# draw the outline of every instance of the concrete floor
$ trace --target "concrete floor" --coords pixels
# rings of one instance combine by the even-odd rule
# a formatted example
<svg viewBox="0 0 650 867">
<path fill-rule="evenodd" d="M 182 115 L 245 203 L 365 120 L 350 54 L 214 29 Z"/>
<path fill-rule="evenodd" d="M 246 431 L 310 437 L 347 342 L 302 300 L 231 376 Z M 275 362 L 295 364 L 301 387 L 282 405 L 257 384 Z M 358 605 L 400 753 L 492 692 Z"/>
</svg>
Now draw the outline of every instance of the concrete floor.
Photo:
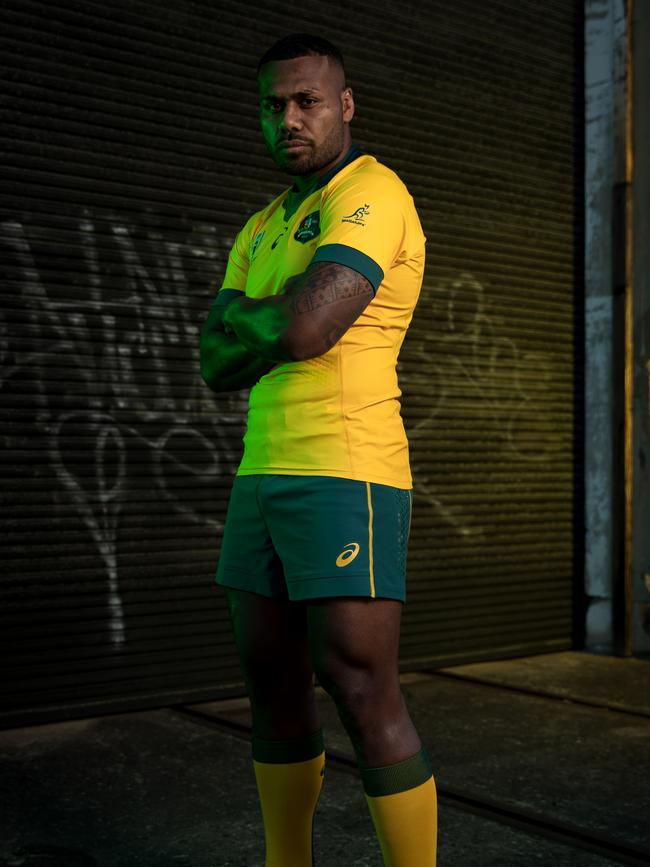
<svg viewBox="0 0 650 867">
<path fill-rule="evenodd" d="M 531 864 L 558 867 L 600 867 L 624 863 L 650 863 L 650 663 L 570 652 L 455 667 L 435 673 L 403 676 L 403 689 L 413 720 L 431 756 L 440 795 L 438 867 L 526 867 Z M 251 722 L 247 701 L 230 701 L 148 711 L 0 731 L 0 867 L 263 867 L 263 832 L 248 743 L 238 731 L 223 728 Z M 350 765 L 329 761 L 314 824 L 316 867 L 381 867 L 381 856 L 353 760 L 352 748 L 329 698 L 321 692 L 319 701 L 327 750 Z M 568 837 L 553 839 L 511 822 L 512 815 L 536 817 L 647 853 L 636 861 L 574 847 Z M 467 812 L 470 802 L 487 804 L 507 812 L 496 822 L 494 810 Z"/>
</svg>

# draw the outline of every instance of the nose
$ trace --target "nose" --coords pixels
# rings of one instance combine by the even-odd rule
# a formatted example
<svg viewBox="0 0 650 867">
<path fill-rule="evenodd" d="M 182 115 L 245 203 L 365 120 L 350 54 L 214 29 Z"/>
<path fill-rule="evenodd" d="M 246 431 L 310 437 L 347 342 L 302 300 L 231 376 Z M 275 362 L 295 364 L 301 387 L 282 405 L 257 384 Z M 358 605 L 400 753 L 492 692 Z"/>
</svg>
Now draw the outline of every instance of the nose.
<svg viewBox="0 0 650 867">
<path fill-rule="evenodd" d="M 284 111 L 282 125 L 287 131 L 300 129 L 302 126 L 302 113 L 299 106 L 291 101 L 288 101 Z"/>
</svg>

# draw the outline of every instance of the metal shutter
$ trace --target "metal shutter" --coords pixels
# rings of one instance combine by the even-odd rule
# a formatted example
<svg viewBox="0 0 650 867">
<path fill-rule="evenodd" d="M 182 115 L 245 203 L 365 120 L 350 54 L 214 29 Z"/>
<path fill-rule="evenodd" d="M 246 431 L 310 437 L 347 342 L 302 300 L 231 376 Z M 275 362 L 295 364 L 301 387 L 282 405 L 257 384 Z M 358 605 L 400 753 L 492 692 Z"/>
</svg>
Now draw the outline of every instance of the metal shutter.
<svg viewBox="0 0 650 867">
<path fill-rule="evenodd" d="M 581 577 L 582 394 L 583 152 L 582 19 L 577 3 L 427 3 L 410 27 L 392 26 L 386 66 L 395 69 L 405 110 L 389 124 L 390 107 L 379 83 L 362 87 L 370 140 L 407 182 L 418 205 L 428 238 L 425 286 L 403 349 L 399 369 L 414 478 L 414 507 L 402 654 L 409 667 L 557 650 L 572 646 L 581 611 L 571 612 Z"/>
<path fill-rule="evenodd" d="M 216 398 L 199 380 L 197 333 L 243 219 L 276 196 L 286 183 L 266 154 L 257 125 L 254 69 L 260 52 L 284 33 L 302 30 L 326 35 L 342 47 L 358 102 L 353 141 L 398 172 L 414 195 L 428 239 L 428 266 L 421 298 L 398 366 L 416 487 L 402 645 L 403 668 L 570 646 L 575 493 L 579 473 L 575 326 L 581 240 L 581 19 L 577 3 L 448 2 L 338 4 L 111 2 L 13 0 L 0 11 L 3 78 L 0 335 L 2 422 L 2 637 L 4 659 L 0 717 L 8 725 L 227 696 L 243 692 L 224 599 L 213 583 L 220 533 L 245 426 L 246 393 Z"/>
</svg>

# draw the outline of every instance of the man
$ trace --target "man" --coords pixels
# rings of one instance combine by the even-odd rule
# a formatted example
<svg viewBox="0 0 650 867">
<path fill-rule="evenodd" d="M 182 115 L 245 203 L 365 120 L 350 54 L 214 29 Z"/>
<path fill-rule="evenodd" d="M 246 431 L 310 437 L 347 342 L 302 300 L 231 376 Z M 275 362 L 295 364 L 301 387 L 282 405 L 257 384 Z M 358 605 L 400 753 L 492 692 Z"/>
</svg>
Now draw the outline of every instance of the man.
<svg viewBox="0 0 650 867">
<path fill-rule="evenodd" d="M 437 793 L 428 757 L 410 718 L 399 683 L 398 655 L 412 489 L 407 442 L 399 409 L 396 360 L 422 284 L 425 238 L 410 194 L 396 174 L 352 145 L 350 129 L 355 107 L 339 50 L 325 39 L 297 33 L 278 41 L 261 59 L 258 69 L 261 129 L 267 146 L 278 167 L 293 178 L 293 186 L 248 220 L 233 242 L 224 279 L 200 336 L 202 378 L 215 391 L 251 388 L 244 454 L 233 483 L 216 580 L 224 586 L 253 715 L 253 759 L 265 830 L 266 867 L 312 867 L 312 819 L 321 788 L 324 765 L 323 735 L 314 696 L 313 673 L 333 699 L 354 748 L 369 809 L 387 866 L 430 867 L 436 863 Z"/>
</svg>

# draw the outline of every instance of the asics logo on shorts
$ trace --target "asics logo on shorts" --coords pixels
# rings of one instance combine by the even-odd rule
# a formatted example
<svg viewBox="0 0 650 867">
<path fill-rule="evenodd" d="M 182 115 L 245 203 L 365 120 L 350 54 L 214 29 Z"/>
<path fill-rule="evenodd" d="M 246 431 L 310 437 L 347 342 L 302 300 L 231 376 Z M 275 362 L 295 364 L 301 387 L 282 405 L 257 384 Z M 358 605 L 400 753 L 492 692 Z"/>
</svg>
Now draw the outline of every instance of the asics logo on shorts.
<svg viewBox="0 0 650 867">
<path fill-rule="evenodd" d="M 344 550 L 339 555 L 336 560 L 336 567 L 344 567 L 354 560 L 358 554 L 361 546 L 355 542 L 346 544 Z"/>
</svg>

